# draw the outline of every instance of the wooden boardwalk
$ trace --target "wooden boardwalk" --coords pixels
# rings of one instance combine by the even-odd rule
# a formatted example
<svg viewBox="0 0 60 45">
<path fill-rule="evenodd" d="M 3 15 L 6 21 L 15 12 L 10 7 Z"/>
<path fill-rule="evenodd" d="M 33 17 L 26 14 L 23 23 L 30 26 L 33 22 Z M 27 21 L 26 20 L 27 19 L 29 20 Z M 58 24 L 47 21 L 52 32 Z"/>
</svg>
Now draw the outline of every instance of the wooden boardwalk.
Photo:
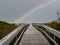
<svg viewBox="0 0 60 45">
<path fill-rule="evenodd" d="M 41 33 L 31 25 L 29 27 L 24 34 L 20 43 L 18 44 L 21 45 L 50 45 L 46 38 L 41 34 L 43 33 Z"/>
</svg>

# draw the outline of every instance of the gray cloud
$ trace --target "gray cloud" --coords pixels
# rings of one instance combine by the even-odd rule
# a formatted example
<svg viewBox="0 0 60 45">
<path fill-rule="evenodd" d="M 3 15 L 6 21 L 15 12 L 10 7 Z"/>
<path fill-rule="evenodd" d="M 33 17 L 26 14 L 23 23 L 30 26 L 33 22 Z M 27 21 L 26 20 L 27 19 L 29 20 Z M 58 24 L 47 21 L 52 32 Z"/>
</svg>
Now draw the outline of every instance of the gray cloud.
<svg viewBox="0 0 60 45">
<path fill-rule="evenodd" d="M 0 0 L 0 20 L 4 20 L 9 22 L 13 22 L 16 21 L 17 18 L 22 16 L 22 14 L 24 14 L 27 13 L 28 11 L 31 10 L 32 8 L 35 8 L 35 6 L 39 5 L 45 2 L 47 2 L 48 0 Z M 39 10 L 36 13 L 34 13 L 34 16 L 31 15 L 32 18 L 31 18 L 31 20 L 30 20 L 30 16 L 24 18 L 25 20 L 27 20 L 27 21 L 22 20 L 22 22 L 28 22 L 28 20 L 30 20 L 32 22 L 33 20 L 35 20 L 34 22 L 36 22 L 37 21 L 38 22 L 38 21 L 40 22 L 39 20 L 44 21 L 47 19 L 47 21 L 50 21 L 51 19 L 55 19 L 56 16 L 56 14 L 55 15 L 57 9 L 60 9 L 59 3 L 60 4 L 60 1 L 58 0 L 56 2 L 51 5 L 46 6 L 46 7 Z M 44 17 L 48 17 L 51 16 L 52 18 L 48 20 L 47 18 Z M 38 18 L 36 16 L 38 16 L 39 17 L 39 20 L 37 20 Z M 43 17 L 42 19 L 41 17 Z M 51 12 L 51 15 L 50 15 Z M 33 18 L 33 17 L 35 17 Z M 27 19 L 29 19 L 27 20 Z M 49 15 L 49 16 L 48 16 Z M 54 18 L 53 17 L 54 17 Z M 44 19 L 45 19 L 45 20 Z"/>
</svg>

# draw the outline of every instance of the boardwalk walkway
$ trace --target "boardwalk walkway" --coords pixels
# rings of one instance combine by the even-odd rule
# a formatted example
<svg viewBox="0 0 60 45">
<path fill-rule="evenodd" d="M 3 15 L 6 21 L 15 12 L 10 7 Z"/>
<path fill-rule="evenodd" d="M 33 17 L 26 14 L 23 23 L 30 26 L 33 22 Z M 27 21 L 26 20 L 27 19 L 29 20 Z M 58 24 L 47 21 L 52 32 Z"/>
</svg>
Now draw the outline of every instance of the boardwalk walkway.
<svg viewBox="0 0 60 45">
<path fill-rule="evenodd" d="M 21 45 L 50 45 L 46 38 L 37 30 L 31 25 L 29 27 L 24 34 L 20 43 L 18 44 Z"/>
</svg>

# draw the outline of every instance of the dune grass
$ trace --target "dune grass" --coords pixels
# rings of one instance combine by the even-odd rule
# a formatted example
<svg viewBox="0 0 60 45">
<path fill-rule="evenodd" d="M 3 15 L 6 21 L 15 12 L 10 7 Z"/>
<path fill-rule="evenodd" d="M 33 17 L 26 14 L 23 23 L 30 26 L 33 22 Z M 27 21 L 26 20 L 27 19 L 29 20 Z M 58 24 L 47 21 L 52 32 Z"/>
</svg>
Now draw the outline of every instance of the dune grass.
<svg viewBox="0 0 60 45">
<path fill-rule="evenodd" d="M 6 22 L 2 21 L 0 21 L 0 39 L 7 35 L 8 34 L 16 28 L 19 27 L 14 24 L 10 24 Z"/>
<path fill-rule="evenodd" d="M 46 25 L 59 31 L 60 31 L 60 23 L 56 22 L 52 22 L 48 23 L 45 23 L 45 25 Z"/>
</svg>

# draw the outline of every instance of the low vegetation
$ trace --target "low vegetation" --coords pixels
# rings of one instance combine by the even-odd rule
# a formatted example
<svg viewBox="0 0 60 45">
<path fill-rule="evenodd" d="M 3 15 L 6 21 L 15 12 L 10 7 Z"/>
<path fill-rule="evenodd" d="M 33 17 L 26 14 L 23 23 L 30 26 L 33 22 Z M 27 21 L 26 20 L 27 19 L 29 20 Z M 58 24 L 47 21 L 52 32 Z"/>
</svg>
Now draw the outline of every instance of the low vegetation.
<svg viewBox="0 0 60 45">
<path fill-rule="evenodd" d="M 8 34 L 16 28 L 19 26 L 15 24 L 11 24 L 4 21 L 0 21 L 0 39 L 7 35 Z"/>
<path fill-rule="evenodd" d="M 46 23 L 44 24 L 55 29 L 59 31 L 60 31 L 60 23 L 56 22 L 49 22 L 51 23 Z"/>
</svg>

